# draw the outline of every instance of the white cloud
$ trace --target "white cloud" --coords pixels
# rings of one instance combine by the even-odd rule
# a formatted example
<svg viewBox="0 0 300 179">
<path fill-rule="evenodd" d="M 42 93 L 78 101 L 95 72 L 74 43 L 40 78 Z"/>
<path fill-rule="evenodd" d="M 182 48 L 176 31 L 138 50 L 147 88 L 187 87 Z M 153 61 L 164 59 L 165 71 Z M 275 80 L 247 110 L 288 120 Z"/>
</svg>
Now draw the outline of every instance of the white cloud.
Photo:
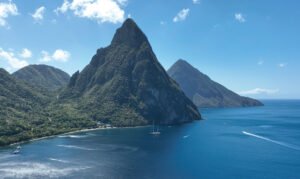
<svg viewBox="0 0 300 179">
<path fill-rule="evenodd" d="M 7 25 L 6 18 L 7 18 L 12 15 L 13 16 L 18 15 L 18 10 L 16 4 L 15 4 L 10 1 L 8 3 L 4 3 L 0 2 L 0 26 L 5 26 Z"/>
<path fill-rule="evenodd" d="M 16 58 L 14 53 L 10 51 L 6 51 L 1 48 L 0 49 L 0 59 L 3 59 L 7 61 L 11 68 L 18 69 L 22 68 L 28 65 L 28 62 L 25 60 L 21 60 L 17 58 Z"/>
<path fill-rule="evenodd" d="M 53 54 L 51 56 L 47 51 L 43 51 L 41 52 L 42 56 L 40 60 L 42 62 L 58 61 L 59 62 L 67 62 L 69 59 L 71 55 L 70 52 L 60 49 L 56 49 L 58 50 L 55 50 Z"/>
<path fill-rule="evenodd" d="M 235 13 L 235 15 L 234 15 L 236 20 L 241 23 L 247 22 L 246 21 L 246 20 L 243 14 L 239 13 Z"/>
<path fill-rule="evenodd" d="M 122 6 L 126 6 L 127 0 L 72 0 L 69 2 L 68 0 L 64 0 L 64 3 L 54 11 L 57 13 L 65 13 L 69 10 L 73 12 L 75 16 L 81 17 L 82 18 L 86 18 L 90 19 L 95 20 L 99 23 L 109 22 L 114 24 L 119 23 L 124 21 L 125 12 Z"/>
<path fill-rule="evenodd" d="M 279 68 L 283 68 L 287 66 L 287 64 L 285 63 L 282 63 L 278 64 L 278 66 Z"/>
<path fill-rule="evenodd" d="M 36 10 L 32 15 L 31 13 L 32 18 L 36 21 L 40 21 L 43 20 L 44 16 L 45 8 L 46 7 L 42 6 L 37 9 Z"/>
<path fill-rule="evenodd" d="M 59 13 L 63 13 L 67 12 L 70 7 L 70 4 L 68 0 L 64 0 L 63 4 L 59 7 L 54 10 L 57 14 Z"/>
<path fill-rule="evenodd" d="M 129 1 L 125 0 L 117 0 L 118 3 L 123 6 L 127 5 L 127 2 Z"/>
<path fill-rule="evenodd" d="M 200 4 L 200 0 L 192 0 L 193 4 Z"/>
<path fill-rule="evenodd" d="M 160 25 L 165 25 L 166 24 L 165 21 L 160 21 Z"/>
<path fill-rule="evenodd" d="M 187 17 L 189 13 L 190 9 L 186 8 L 184 9 L 183 9 L 179 12 L 178 13 L 173 19 L 173 23 L 174 22 L 184 21 Z"/>
<path fill-rule="evenodd" d="M 251 90 L 239 92 L 240 95 L 252 95 L 265 94 L 269 95 L 274 94 L 279 92 L 279 90 L 277 89 L 268 89 L 256 88 Z"/>
<path fill-rule="evenodd" d="M 21 58 L 31 58 L 32 57 L 32 53 L 29 49 L 25 48 L 24 48 L 19 55 Z"/>
<path fill-rule="evenodd" d="M 263 66 L 264 62 L 265 61 L 261 60 L 260 61 L 259 60 L 257 64 L 261 66 L 262 64 Z"/>
<path fill-rule="evenodd" d="M 70 53 L 68 51 L 60 50 L 62 49 L 58 49 L 53 53 L 52 57 L 54 60 L 64 62 L 68 61 L 70 57 Z"/>
</svg>

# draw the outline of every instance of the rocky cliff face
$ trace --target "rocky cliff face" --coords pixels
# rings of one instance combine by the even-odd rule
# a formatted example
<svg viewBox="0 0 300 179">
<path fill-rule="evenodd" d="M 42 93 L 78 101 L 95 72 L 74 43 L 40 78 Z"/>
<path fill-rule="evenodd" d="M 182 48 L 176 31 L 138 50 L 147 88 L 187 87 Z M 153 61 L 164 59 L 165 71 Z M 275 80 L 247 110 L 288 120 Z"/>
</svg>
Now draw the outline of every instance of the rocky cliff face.
<svg viewBox="0 0 300 179">
<path fill-rule="evenodd" d="M 111 123 L 116 126 L 127 126 L 144 125 L 155 121 L 161 124 L 174 124 L 188 122 L 201 118 L 196 106 L 187 98 L 180 88 L 168 75 L 158 61 L 154 53 L 146 36 L 140 29 L 132 19 L 127 19 L 122 26 L 117 31 L 112 41 L 111 45 L 105 48 L 98 49 L 96 55 L 94 55 L 90 63 L 80 72 L 75 73 L 71 78 L 68 88 L 62 93 L 62 100 L 66 103 L 74 103 L 78 102 L 78 110 L 89 114 L 94 120 Z"/>
<path fill-rule="evenodd" d="M 179 60 L 168 70 L 168 74 L 180 85 L 182 89 L 185 93 L 194 103 L 198 107 L 239 107 L 256 106 L 260 106 L 264 105 L 259 101 L 254 99 L 240 96 L 218 83 L 213 81 L 206 75 L 202 73 L 187 62 L 183 60 Z"/>
<path fill-rule="evenodd" d="M 21 80 L 25 81 L 33 86 L 46 89 L 50 91 L 54 91 L 66 86 L 68 84 L 70 77 L 68 74 L 59 69 L 50 66 L 44 65 L 30 65 L 28 66 L 23 68 L 13 73 L 13 76 Z"/>
</svg>

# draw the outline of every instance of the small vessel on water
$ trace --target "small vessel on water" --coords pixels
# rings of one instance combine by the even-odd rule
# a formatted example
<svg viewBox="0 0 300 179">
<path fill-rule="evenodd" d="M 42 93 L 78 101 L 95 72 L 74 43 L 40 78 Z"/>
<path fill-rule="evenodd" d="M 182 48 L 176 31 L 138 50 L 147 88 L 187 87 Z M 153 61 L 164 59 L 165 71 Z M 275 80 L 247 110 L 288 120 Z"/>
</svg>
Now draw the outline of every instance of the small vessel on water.
<svg viewBox="0 0 300 179">
<path fill-rule="evenodd" d="M 153 123 L 152 132 L 149 133 L 152 135 L 160 135 L 161 134 L 158 127 L 156 129 L 155 124 L 153 119 Z"/>
<path fill-rule="evenodd" d="M 21 149 L 21 146 L 17 146 L 17 148 L 11 153 L 15 154 L 19 154 Z"/>
</svg>

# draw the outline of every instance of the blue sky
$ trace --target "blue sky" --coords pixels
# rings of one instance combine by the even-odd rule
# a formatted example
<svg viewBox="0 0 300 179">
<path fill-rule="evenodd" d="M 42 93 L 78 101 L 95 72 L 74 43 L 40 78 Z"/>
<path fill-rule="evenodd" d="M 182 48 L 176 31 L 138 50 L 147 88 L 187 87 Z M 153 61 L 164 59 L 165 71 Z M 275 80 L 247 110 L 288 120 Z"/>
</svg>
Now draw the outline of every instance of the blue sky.
<svg viewBox="0 0 300 179">
<path fill-rule="evenodd" d="M 179 58 L 185 59 L 202 72 L 208 75 L 214 80 L 234 91 L 247 96 L 258 98 L 300 98 L 300 81 L 299 77 L 300 61 L 300 10 L 299 12 L 300 2 L 296 0 L 265 0 L 261 1 L 247 0 L 152 0 L 146 1 L 134 0 L 12 0 L 0 0 L 0 67 L 4 68 L 11 72 L 29 64 L 48 64 L 62 69 L 70 74 L 82 69 L 91 59 L 97 48 L 108 46 L 115 31 L 127 17 L 132 17 L 147 35 L 158 58 L 162 65 L 167 69 Z"/>
</svg>

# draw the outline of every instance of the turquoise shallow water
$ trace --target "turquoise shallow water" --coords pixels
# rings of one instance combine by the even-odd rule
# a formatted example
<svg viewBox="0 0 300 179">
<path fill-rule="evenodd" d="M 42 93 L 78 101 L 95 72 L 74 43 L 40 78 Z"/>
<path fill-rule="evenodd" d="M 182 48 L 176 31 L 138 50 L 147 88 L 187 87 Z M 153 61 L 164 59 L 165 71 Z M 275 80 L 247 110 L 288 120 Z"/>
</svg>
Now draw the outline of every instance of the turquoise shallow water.
<svg viewBox="0 0 300 179">
<path fill-rule="evenodd" d="M 151 127 L 103 130 L 65 135 L 25 144 L 22 147 L 20 155 L 11 155 L 12 148 L 0 148 L 0 178 L 203 178 L 207 179 L 212 178 L 238 178 L 295 179 L 300 178 L 300 101 L 276 100 L 278 101 L 262 101 L 267 105 L 263 107 L 245 108 L 215 109 L 202 109 L 201 112 L 205 120 L 179 126 L 161 127 L 161 135 L 156 137 L 149 134 Z"/>
</svg>

